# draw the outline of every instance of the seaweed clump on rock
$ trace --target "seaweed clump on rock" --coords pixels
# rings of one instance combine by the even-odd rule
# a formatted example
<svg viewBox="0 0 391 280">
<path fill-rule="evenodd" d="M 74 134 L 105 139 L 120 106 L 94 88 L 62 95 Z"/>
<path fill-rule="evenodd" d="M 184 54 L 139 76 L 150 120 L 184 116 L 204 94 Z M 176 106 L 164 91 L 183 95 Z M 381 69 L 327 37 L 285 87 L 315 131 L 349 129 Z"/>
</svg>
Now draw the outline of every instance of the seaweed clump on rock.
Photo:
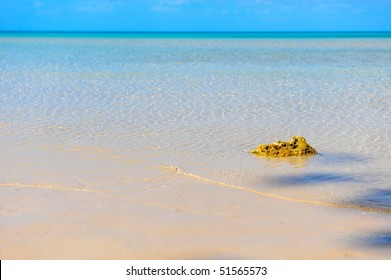
<svg viewBox="0 0 391 280">
<path fill-rule="evenodd" d="M 286 142 L 278 141 L 271 144 L 263 144 L 257 147 L 257 149 L 251 151 L 253 154 L 261 156 L 282 157 L 297 156 L 308 155 L 312 155 L 317 154 L 317 151 L 307 143 L 305 138 L 301 136 L 293 136 L 290 140 Z"/>
</svg>

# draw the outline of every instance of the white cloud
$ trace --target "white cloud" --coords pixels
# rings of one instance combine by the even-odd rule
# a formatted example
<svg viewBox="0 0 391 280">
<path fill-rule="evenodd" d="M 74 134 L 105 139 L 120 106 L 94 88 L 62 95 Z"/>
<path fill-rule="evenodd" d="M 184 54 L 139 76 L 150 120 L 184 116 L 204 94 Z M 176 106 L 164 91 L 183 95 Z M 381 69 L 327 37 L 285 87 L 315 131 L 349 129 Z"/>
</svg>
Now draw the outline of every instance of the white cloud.
<svg viewBox="0 0 391 280">
<path fill-rule="evenodd" d="M 338 12 L 343 10 L 347 10 L 352 8 L 350 4 L 345 1 L 341 1 L 330 0 L 326 1 L 317 1 L 311 10 L 313 12 L 318 12 L 325 13 L 325 12 L 329 13 L 333 13 Z"/>
<path fill-rule="evenodd" d="M 169 1 L 166 1 L 172 5 L 182 5 L 188 3 L 186 2 L 190 2 L 187 0 L 167 0 Z"/>
<path fill-rule="evenodd" d="M 33 3 L 34 7 L 38 8 L 42 6 L 44 4 L 40 1 L 36 1 Z"/>
<path fill-rule="evenodd" d="M 122 3 L 122 1 L 116 0 L 84 0 L 82 1 L 78 1 L 78 2 L 74 4 L 74 10 L 78 12 L 97 13 L 106 13 L 111 12 L 118 8 Z"/>
<path fill-rule="evenodd" d="M 157 1 L 157 3 L 151 7 L 152 10 L 156 12 L 168 12 L 180 10 L 183 6 L 190 4 L 192 2 L 203 2 L 203 0 L 159 0 L 161 1 Z"/>
</svg>

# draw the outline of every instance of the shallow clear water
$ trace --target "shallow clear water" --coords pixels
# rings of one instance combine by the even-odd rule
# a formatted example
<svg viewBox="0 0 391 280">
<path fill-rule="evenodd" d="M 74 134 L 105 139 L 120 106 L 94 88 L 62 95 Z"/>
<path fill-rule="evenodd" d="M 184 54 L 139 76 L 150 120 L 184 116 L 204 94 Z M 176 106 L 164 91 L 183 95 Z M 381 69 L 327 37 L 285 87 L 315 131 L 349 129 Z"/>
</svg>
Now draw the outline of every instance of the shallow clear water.
<svg viewBox="0 0 391 280">
<path fill-rule="evenodd" d="M 176 166 L 188 172 L 218 181 L 267 192 L 308 199 L 363 205 L 374 208 L 391 208 L 391 124 L 391 38 L 299 38 L 250 39 L 122 38 L 10 37 L 4 36 L 0 38 L 0 129 L 2 146 L 36 149 L 36 143 L 81 146 L 99 146 L 153 166 Z M 294 135 L 303 135 L 320 154 L 312 157 L 279 159 L 257 158 L 247 152 L 259 144 L 288 139 Z"/>
</svg>

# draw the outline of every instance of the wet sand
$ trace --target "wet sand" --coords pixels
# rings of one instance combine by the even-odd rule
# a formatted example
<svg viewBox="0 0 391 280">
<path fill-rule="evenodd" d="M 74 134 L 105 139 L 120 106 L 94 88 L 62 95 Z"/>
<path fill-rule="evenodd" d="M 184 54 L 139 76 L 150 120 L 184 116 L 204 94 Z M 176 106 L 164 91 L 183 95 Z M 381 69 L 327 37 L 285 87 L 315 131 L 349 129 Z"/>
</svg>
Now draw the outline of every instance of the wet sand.
<svg viewBox="0 0 391 280">
<path fill-rule="evenodd" d="M 187 176 L 173 169 L 152 166 L 147 162 L 136 160 L 96 147 L 37 146 L 36 149 L 27 148 L 7 148 L 3 151 L 1 163 L 0 202 L 1 227 L 0 234 L 0 259 L 7 259 L 389 259 L 391 255 L 391 214 L 302 203 L 261 195 Z"/>
</svg>

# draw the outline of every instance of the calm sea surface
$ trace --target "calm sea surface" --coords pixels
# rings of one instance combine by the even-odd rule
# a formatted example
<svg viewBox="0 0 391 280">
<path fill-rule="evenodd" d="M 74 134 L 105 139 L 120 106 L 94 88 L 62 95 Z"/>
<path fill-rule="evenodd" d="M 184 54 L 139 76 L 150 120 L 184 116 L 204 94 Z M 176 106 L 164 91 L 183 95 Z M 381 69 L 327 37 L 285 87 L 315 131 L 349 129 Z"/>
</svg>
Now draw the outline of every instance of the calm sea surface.
<svg viewBox="0 0 391 280">
<path fill-rule="evenodd" d="M 101 147 L 152 166 L 176 166 L 185 171 L 218 181 L 262 191 L 309 199 L 364 205 L 373 208 L 391 209 L 391 33 L 228 33 L 196 34 L 172 33 L 100 34 L 68 33 L 64 34 L 2 33 L 0 37 L 0 120 L 1 146 L 36 150 L 36 144 Z M 289 139 L 292 135 L 302 135 L 320 154 L 312 157 L 279 159 L 257 158 L 247 152 L 260 144 Z"/>
</svg>

